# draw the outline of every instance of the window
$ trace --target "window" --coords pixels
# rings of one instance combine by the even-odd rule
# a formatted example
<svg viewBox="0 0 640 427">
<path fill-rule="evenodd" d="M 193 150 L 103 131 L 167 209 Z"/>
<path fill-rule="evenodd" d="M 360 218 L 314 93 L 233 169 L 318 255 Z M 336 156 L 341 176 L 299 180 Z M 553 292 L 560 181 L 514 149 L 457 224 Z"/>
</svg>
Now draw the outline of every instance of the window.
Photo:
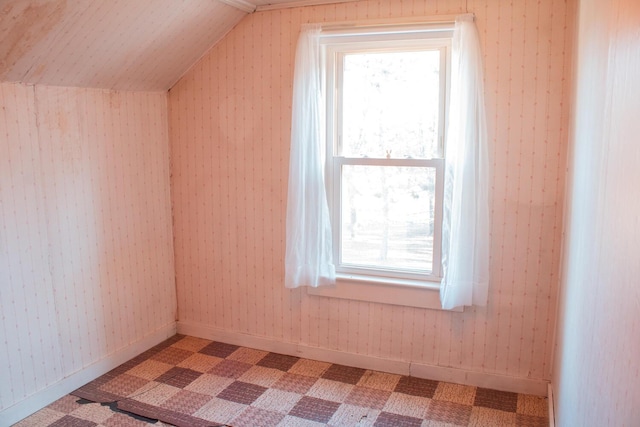
<svg viewBox="0 0 640 427">
<path fill-rule="evenodd" d="M 421 285 L 430 280 L 435 286 L 441 281 L 441 255 L 443 182 L 444 178 L 444 138 L 451 36 L 451 28 L 385 28 L 358 34 L 330 33 L 322 38 L 326 60 L 327 149 L 325 178 L 333 233 L 333 257 L 338 277 L 389 283 Z"/>
<path fill-rule="evenodd" d="M 364 24 L 350 27 L 347 32 L 305 23 L 297 45 L 293 90 L 291 143 L 287 205 L 285 287 L 309 286 L 309 293 L 337 297 L 432 308 L 459 309 L 466 305 L 486 305 L 489 279 L 489 180 L 488 141 L 484 105 L 482 56 L 473 14 L 455 16 L 455 22 L 373 27 Z M 321 286 L 338 283 L 335 289 Z"/>
</svg>

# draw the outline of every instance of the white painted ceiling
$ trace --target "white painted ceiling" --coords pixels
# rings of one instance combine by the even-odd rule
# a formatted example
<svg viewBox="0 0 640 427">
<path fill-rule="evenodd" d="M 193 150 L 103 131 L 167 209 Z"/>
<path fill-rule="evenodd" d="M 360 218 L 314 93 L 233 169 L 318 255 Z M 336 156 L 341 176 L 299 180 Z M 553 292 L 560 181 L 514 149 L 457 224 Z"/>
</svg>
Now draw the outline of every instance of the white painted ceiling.
<svg viewBox="0 0 640 427">
<path fill-rule="evenodd" d="M 0 81 L 60 86 L 89 87 L 124 90 L 157 91 L 167 90 L 207 51 L 220 40 L 248 13 L 276 8 L 347 1 L 351 0 L 0 0 Z"/>
</svg>

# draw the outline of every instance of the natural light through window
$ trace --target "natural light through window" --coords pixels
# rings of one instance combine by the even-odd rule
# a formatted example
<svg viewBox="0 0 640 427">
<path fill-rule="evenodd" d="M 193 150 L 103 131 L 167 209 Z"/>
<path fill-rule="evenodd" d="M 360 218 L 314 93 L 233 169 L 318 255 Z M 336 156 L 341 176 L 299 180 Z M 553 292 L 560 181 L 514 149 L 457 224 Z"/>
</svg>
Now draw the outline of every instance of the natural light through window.
<svg viewBox="0 0 640 427">
<path fill-rule="evenodd" d="M 438 281 L 441 277 L 441 255 L 442 194 L 445 112 L 447 85 L 448 38 L 398 40 L 373 42 L 355 38 L 346 43 L 327 46 L 327 89 L 328 112 L 327 187 L 334 234 L 334 258 L 338 274 L 382 278 Z"/>
</svg>

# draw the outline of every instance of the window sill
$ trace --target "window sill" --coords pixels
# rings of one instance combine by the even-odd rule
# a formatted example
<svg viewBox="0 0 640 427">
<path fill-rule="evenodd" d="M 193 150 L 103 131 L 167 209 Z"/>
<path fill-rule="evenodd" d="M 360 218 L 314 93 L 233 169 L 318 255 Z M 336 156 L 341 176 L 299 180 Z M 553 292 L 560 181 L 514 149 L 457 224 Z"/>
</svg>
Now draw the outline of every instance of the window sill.
<svg viewBox="0 0 640 427">
<path fill-rule="evenodd" d="M 338 274 L 336 286 L 324 286 L 316 288 L 308 287 L 306 292 L 310 295 L 388 304 L 412 307 L 442 310 L 439 294 L 439 284 L 432 282 L 426 282 L 414 280 L 391 279 L 387 278 L 346 274 Z M 462 308 L 460 307 L 449 311 L 463 312 Z"/>
</svg>

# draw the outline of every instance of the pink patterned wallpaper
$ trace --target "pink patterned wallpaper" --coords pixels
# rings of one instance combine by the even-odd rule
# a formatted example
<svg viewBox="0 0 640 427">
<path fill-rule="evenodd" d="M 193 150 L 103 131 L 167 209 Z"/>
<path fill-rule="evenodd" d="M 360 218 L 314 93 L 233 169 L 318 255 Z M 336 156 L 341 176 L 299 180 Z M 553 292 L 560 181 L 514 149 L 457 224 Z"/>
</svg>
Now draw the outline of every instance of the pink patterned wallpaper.
<svg viewBox="0 0 640 427">
<path fill-rule="evenodd" d="M 372 1 L 279 10 L 251 14 L 220 42 L 169 92 L 169 115 L 172 169 L 172 190 L 179 317 L 183 323 L 325 349 L 471 371 L 542 380 L 550 380 L 558 279 L 567 134 L 569 85 L 566 79 L 571 61 L 573 11 L 571 2 L 548 0 L 444 0 L 432 1 L 416 0 Z M 486 90 L 492 140 L 493 181 L 490 302 L 487 308 L 474 308 L 458 313 L 308 296 L 304 290 L 285 290 L 283 268 L 292 76 L 295 45 L 301 23 L 452 14 L 468 11 L 476 14 L 485 56 Z"/>
<path fill-rule="evenodd" d="M 0 83 L 0 338 L 2 377 L 0 384 L 0 411 L 5 409 L 173 323 L 175 319 L 175 296 L 169 184 L 169 166 L 166 94 L 49 87 Z"/>
</svg>

